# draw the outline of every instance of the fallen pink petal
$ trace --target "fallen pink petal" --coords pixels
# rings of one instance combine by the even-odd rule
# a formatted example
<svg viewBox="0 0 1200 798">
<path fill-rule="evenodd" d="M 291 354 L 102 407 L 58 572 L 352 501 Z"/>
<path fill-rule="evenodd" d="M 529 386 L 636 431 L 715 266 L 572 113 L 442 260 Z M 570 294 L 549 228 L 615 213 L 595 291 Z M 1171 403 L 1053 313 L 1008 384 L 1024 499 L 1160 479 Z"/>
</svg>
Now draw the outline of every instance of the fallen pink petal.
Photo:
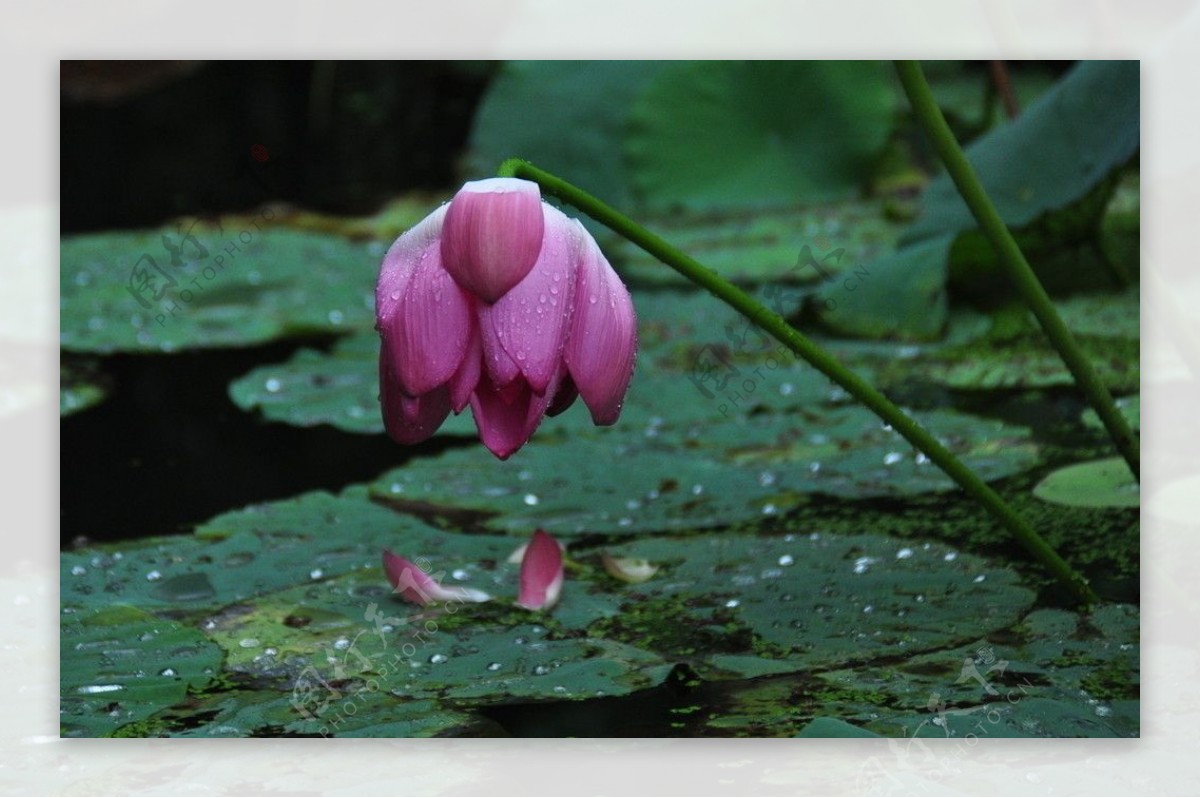
<svg viewBox="0 0 1200 798">
<path fill-rule="evenodd" d="M 408 602 L 423 606 L 437 602 L 454 602 L 477 603 L 489 601 L 491 597 L 485 592 L 470 588 L 456 586 L 450 587 L 443 586 L 432 576 L 409 560 L 384 549 L 382 553 L 383 565 L 386 575 L 395 592 Z"/>
<path fill-rule="evenodd" d="M 551 535 L 539 529 L 533 535 L 525 551 L 521 562 L 519 595 L 517 605 L 530 610 L 547 610 L 553 607 L 559 600 L 563 584 L 564 572 L 562 550 L 560 545 Z"/>
</svg>

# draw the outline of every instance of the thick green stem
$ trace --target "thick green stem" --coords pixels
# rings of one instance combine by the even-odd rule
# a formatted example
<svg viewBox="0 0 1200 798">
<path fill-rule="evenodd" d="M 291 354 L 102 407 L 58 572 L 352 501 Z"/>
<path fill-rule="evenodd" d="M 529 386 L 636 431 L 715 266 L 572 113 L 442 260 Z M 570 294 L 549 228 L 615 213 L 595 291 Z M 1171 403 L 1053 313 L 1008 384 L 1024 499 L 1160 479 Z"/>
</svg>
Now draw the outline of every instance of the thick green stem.
<svg viewBox="0 0 1200 798">
<path fill-rule="evenodd" d="M 1076 383 L 1100 418 L 1113 442 L 1136 478 L 1140 479 L 1140 448 L 1138 439 L 1117 409 L 1110 393 L 1066 326 L 983 187 L 941 112 L 917 61 L 896 61 L 896 68 L 905 91 L 916 115 L 962 197 L 996 252 L 1003 269 L 1039 322 L 1042 328 L 1073 376 Z"/>
<path fill-rule="evenodd" d="M 1000 497 L 931 435 L 877 390 L 788 324 L 786 320 L 737 287 L 643 227 L 575 186 L 522 160 L 511 159 L 502 163 L 498 176 L 524 178 L 538 183 L 544 192 L 568 203 L 638 246 L 747 317 L 865 405 L 918 449 L 996 517 L 1031 554 L 1085 603 L 1093 603 L 1099 600 L 1085 581 L 1019 516 Z"/>
</svg>

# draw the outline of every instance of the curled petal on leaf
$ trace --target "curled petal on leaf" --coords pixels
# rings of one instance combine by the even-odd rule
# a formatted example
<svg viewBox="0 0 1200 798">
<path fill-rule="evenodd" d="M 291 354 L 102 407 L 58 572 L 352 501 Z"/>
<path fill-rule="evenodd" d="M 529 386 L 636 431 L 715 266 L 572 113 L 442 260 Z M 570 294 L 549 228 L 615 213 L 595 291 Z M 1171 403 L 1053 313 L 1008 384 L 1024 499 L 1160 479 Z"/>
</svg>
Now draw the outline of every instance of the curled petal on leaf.
<svg viewBox="0 0 1200 798">
<path fill-rule="evenodd" d="M 605 569 L 611 576 L 627 583 L 636 584 L 649 580 L 659 570 L 659 566 L 654 565 L 644 559 L 638 558 L 614 558 L 605 551 L 602 555 L 602 563 Z"/>
<path fill-rule="evenodd" d="M 382 553 L 384 570 L 396 593 L 409 602 L 423 606 L 435 602 L 457 602 L 478 603 L 490 600 L 490 596 L 481 591 L 463 587 L 444 587 L 432 576 L 407 559 L 384 549 Z"/>
<path fill-rule="evenodd" d="M 564 577 L 562 550 L 557 540 L 541 529 L 534 532 L 522 559 L 520 574 L 520 587 L 517 605 L 530 610 L 548 610 L 556 604 L 560 596 Z"/>
</svg>

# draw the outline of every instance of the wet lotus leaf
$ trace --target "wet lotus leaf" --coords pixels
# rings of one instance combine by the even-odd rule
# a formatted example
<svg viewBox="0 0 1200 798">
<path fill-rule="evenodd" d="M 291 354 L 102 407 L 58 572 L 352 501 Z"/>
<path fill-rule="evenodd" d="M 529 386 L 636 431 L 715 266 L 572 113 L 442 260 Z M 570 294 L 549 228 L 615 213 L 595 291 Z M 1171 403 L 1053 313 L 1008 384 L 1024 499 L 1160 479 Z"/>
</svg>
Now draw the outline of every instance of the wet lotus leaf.
<svg viewBox="0 0 1200 798">
<path fill-rule="evenodd" d="M 903 228 L 885 217 L 880 200 L 855 201 L 828 204 L 756 209 L 722 208 L 703 213 L 671 213 L 646 216 L 639 221 L 676 247 L 724 277 L 739 283 L 781 281 L 793 283 L 816 283 L 869 262 L 890 250 Z M 619 267 L 622 275 L 635 285 L 691 285 L 681 275 L 631 243 L 622 240 L 609 250 L 610 259 Z"/>
<path fill-rule="evenodd" d="M 758 537 L 725 535 L 683 539 L 648 538 L 609 549 L 616 556 L 641 556 L 665 568 L 652 581 L 618 588 L 627 599 L 623 614 L 599 625 L 613 636 L 650 649 L 678 646 L 679 625 L 693 626 L 692 635 L 709 626 L 726 630 L 725 653 L 756 654 L 764 659 L 792 663 L 796 671 L 830 667 L 884 656 L 944 648 L 1014 624 L 1035 599 L 1014 572 L 933 544 L 900 545 L 889 539 L 867 535 L 831 535 L 815 532 Z M 683 609 L 679 617 L 639 620 L 643 605 L 663 606 L 670 601 Z M 750 675 L 762 674 L 760 667 L 727 659 L 714 663 L 717 667 Z"/>
<path fill-rule="evenodd" d="M 701 208 L 846 197 L 865 181 L 891 130 L 897 97 L 888 80 L 887 66 L 879 62 L 756 62 L 708 61 L 675 63 L 664 68 L 638 97 L 631 116 L 627 150 L 637 193 L 650 207 L 662 209 L 677 206 Z"/>
<path fill-rule="evenodd" d="M 377 575 L 382 547 L 410 557 L 424 557 L 435 572 L 459 568 L 464 563 L 481 558 L 505 559 L 515 546 L 511 539 L 484 536 L 462 537 L 442 534 L 409 515 L 401 514 L 367 500 L 364 489 L 352 487 L 338 496 L 317 492 L 278 502 L 254 506 L 224 514 L 199 526 L 195 535 L 153 539 L 128 546 L 118 544 L 62 554 L 62 598 L 65 605 L 86 608 L 123 600 L 147 609 L 196 612 L 232 604 L 298 584 L 319 586 L 321 581 L 364 568 Z"/>
<path fill-rule="evenodd" d="M 896 737 L 977 737 L 1136 736 L 1138 727 L 1138 611 L 1132 605 L 1102 605 L 1088 615 L 1054 609 L 1033 609 L 1016 626 L 996 631 L 967 644 L 900 657 L 890 656 L 849 667 L 807 669 L 799 673 L 729 684 L 709 699 L 715 710 L 692 733 L 791 735 L 798 729 L 800 736 L 843 736 L 853 731 Z"/>
<path fill-rule="evenodd" d="M 1077 464 L 1056 470 L 1043 479 L 1034 489 L 1034 495 L 1046 501 L 1073 506 L 1096 507 L 1136 507 L 1140 505 L 1140 494 L 1139 485 L 1125 461 L 1120 456 L 1101 460 Z"/>
<path fill-rule="evenodd" d="M 336 332 L 373 325 L 373 285 L 386 245 L 381 242 L 359 244 L 337 235 L 323 235 L 282 228 L 260 219 L 259 227 L 189 223 L 153 231 L 123 232 L 69 236 L 61 241 L 60 295 L 61 341 L 64 350 L 79 352 L 168 352 L 180 349 L 243 346 L 301 334 Z M 154 282 L 144 284 L 138 274 L 148 275 Z"/>
<path fill-rule="evenodd" d="M 103 736 L 115 732 L 123 725 L 142 721 L 160 708 L 183 700 L 189 691 L 206 685 L 221 666 L 221 651 L 196 630 L 110 599 L 99 607 L 88 609 L 65 607 L 60 636 L 61 703 L 60 723 L 63 736 Z"/>
<path fill-rule="evenodd" d="M 1136 430 L 1140 428 L 1140 395 L 1116 398 L 1115 403 L 1118 410 L 1130 425 L 1132 429 Z M 1081 421 L 1087 427 L 1103 431 L 1104 427 L 1095 411 L 1090 408 L 1082 414 Z"/>
<path fill-rule="evenodd" d="M 526 447 L 501 464 L 480 447 L 449 451 L 437 457 L 423 458 L 382 476 L 372 487 L 375 495 L 424 514 L 469 511 L 483 515 L 483 528 L 522 534 L 534 523 L 556 534 L 639 533 L 716 527 L 748 522 L 781 512 L 813 493 L 850 497 L 891 496 L 952 489 L 953 483 L 871 413 L 857 406 L 793 408 L 788 412 L 722 417 L 718 413 L 698 418 L 656 417 L 639 426 L 631 420 L 612 428 L 583 427 L 569 437 L 540 433 L 539 445 Z M 1024 470 L 1036 462 L 1037 450 L 1027 429 L 944 410 L 917 413 L 916 417 L 985 479 L 995 479 Z M 682 408 L 690 399 L 681 386 L 673 389 L 685 398 L 673 404 L 666 385 L 655 400 Z"/>
<path fill-rule="evenodd" d="M 597 540 L 583 538 L 568 548 L 568 579 L 561 604 L 547 614 L 513 607 L 518 566 L 508 561 L 517 539 L 478 534 L 487 514 L 464 508 L 443 512 L 420 501 L 408 504 L 354 487 L 337 496 L 318 493 L 226 514 L 202 526 L 197 536 L 155 539 L 64 554 L 64 604 L 69 620 L 103 613 L 114 597 L 143 606 L 131 619 L 204 641 L 218 670 L 185 697 L 182 690 L 155 695 L 144 710 L 110 722 L 92 716 L 108 707 L 79 702 L 64 729 L 77 734 L 228 736 L 252 734 L 413 735 L 495 733 L 470 711 L 499 702 L 554 701 L 623 695 L 662 684 L 673 666 L 686 660 L 710 683 L 751 678 L 807 679 L 803 701 L 782 715 L 768 713 L 798 689 L 784 682 L 722 714 L 696 717 L 707 733 L 793 734 L 820 710 L 883 733 L 908 712 L 920 721 L 932 683 L 956 680 L 963 657 L 989 635 L 1004 636 L 1018 621 L 1027 650 L 996 649 L 996 656 L 1020 663 L 1022 677 L 1043 678 L 1055 668 L 1101 703 L 1088 706 L 1093 716 L 1120 709 L 1116 733 L 1129 733 L 1128 704 L 1136 683 L 1136 611 L 1101 608 L 1083 623 L 1072 613 L 1042 610 L 1023 617 L 1034 597 L 1011 570 L 940 544 L 813 530 L 767 536 L 725 533 L 687 538 L 647 537 L 604 548 L 612 555 L 648 559 L 662 570 L 636 586 L 610 578 L 600 566 Z M 377 553 L 386 544 L 448 582 L 489 590 L 494 602 L 417 608 L 390 594 Z M 64 672 L 98 673 L 97 664 L 64 637 Z M 1086 713 L 1063 710 L 1063 724 L 1042 725 L 1031 734 L 1086 728 Z M 532 527 L 539 507 L 525 496 L 502 511 Z M 972 701 L 971 685 L 952 685 L 943 693 L 957 701 Z M 846 668 L 850 662 L 890 664 Z M 1061 699 L 1044 691 L 1029 697 Z M 1088 642 L 1104 640 L 1100 654 Z M 151 565 L 161 574 L 146 580 Z"/>
</svg>

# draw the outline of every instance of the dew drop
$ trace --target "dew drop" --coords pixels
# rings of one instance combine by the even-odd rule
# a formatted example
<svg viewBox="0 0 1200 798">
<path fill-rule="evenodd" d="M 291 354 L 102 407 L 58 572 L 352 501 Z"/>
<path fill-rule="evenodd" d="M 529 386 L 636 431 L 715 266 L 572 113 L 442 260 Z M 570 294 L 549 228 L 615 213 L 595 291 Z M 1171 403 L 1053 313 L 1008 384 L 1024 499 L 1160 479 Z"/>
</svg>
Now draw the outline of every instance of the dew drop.
<svg viewBox="0 0 1200 798">
<path fill-rule="evenodd" d="M 523 496 L 523 502 L 528 506 L 536 506 L 539 502 L 539 498 L 534 494 L 530 493 Z"/>
<path fill-rule="evenodd" d="M 72 567 L 71 574 L 75 576 L 81 576 L 86 574 L 87 570 L 85 567 L 78 565 Z"/>
<path fill-rule="evenodd" d="M 906 547 L 897 551 L 896 556 L 897 559 L 907 559 L 912 557 L 914 553 L 912 549 Z"/>
<path fill-rule="evenodd" d="M 778 560 L 778 564 L 781 566 L 790 566 L 794 564 L 794 560 L 793 556 L 789 555 L 781 555 Z"/>
<path fill-rule="evenodd" d="M 487 665 L 487 670 L 494 672 L 499 670 L 502 668 L 502 664 L 499 662 L 493 662 Z"/>
<path fill-rule="evenodd" d="M 276 393 L 281 389 L 282 385 L 280 380 L 276 378 L 270 378 L 265 381 L 265 389 L 271 393 Z"/>
<path fill-rule="evenodd" d="M 101 685 L 94 685 L 82 686 L 78 688 L 78 692 L 84 694 L 98 694 L 119 691 L 125 688 L 121 685 L 115 684 L 103 684 Z"/>
<path fill-rule="evenodd" d="M 158 676 L 168 677 L 172 677 L 176 676 L 176 670 L 170 667 L 160 670 Z"/>
<path fill-rule="evenodd" d="M 549 673 L 551 669 L 544 665 L 539 665 L 534 668 L 533 673 L 536 675 L 545 675 Z"/>
<path fill-rule="evenodd" d="M 737 599 L 731 599 L 726 601 L 724 606 L 727 608 L 735 608 L 740 605 L 740 601 Z"/>
<path fill-rule="evenodd" d="M 442 664 L 448 661 L 448 656 L 441 654 L 435 654 L 430 657 L 429 662 L 433 664 Z"/>
<path fill-rule="evenodd" d="M 156 570 L 151 570 L 153 571 L 148 572 L 145 577 L 147 581 L 157 581 L 161 579 L 162 575 L 160 571 Z"/>
</svg>

